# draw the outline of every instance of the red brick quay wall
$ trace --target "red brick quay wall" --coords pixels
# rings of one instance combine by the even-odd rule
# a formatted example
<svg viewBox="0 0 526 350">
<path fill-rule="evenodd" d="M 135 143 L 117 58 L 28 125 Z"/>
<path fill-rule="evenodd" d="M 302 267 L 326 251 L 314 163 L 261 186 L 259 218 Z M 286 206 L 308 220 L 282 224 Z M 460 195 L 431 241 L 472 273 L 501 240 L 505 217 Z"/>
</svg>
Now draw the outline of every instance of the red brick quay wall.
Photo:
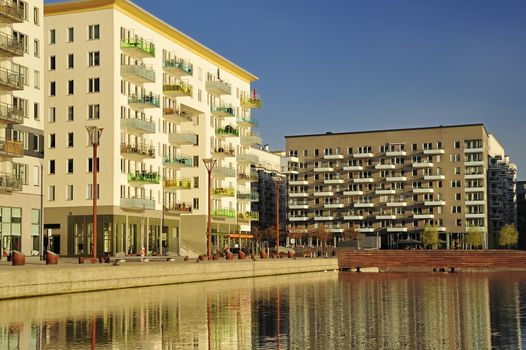
<svg viewBox="0 0 526 350">
<path fill-rule="evenodd" d="M 444 269 L 447 271 L 455 270 L 453 271 L 471 271 L 522 270 L 526 271 L 526 251 L 508 250 L 359 250 L 347 248 L 337 248 L 338 265 L 340 270 L 374 267 L 378 268 L 382 271 L 440 271 Z"/>
</svg>

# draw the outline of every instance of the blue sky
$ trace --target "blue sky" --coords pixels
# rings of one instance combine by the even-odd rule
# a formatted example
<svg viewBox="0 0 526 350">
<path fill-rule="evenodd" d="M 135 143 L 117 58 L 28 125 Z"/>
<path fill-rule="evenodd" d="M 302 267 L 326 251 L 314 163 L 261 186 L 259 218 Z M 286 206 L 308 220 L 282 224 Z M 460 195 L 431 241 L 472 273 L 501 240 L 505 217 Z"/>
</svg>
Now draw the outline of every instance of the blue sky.
<svg viewBox="0 0 526 350">
<path fill-rule="evenodd" d="M 272 149 L 284 148 L 284 135 L 336 131 L 346 131 L 483 122 L 500 140 L 519 167 L 519 178 L 526 179 L 526 153 L 524 137 L 526 129 L 526 1 L 504 0 L 338 0 L 314 1 L 310 0 L 220 1 L 204 0 L 168 1 L 134 0 L 135 3 L 261 78 L 254 85 L 264 100 L 264 108 L 253 111 L 260 121 L 259 131 Z"/>
</svg>

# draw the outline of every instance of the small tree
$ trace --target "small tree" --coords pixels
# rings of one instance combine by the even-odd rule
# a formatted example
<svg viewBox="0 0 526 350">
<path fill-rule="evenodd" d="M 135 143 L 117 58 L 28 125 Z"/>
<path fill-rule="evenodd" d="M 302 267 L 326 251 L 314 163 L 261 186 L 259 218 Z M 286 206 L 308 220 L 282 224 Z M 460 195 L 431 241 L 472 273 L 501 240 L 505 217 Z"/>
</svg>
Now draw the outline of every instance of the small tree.
<svg viewBox="0 0 526 350">
<path fill-rule="evenodd" d="M 514 226 L 515 225 L 509 224 L 501 228 L 498 235 L 498 245 L 501 246 L 507 246 L 509 250 L 510 246 L 510 245 L 514 245 L 517 244 L 518 240 L 518 232 Z"/>
<path fill-rule="evenodd" d="M 348 240 L 356 242 L 356 246 L 359 250 L 360 246 L 360 243 L 363 239 L 363 234 L 357 231 L 357 230 L 354 226 L 350 226 L 350 227 L 344 229 L 343 236 L 344 240 Z"/>
<path fill-rule="evenodd" d="M 467 232 L 464 237 L 465 243 L 476 249 L 477 248 L 483 245 L 484 241 L 484 232 L 476 227 L 470 226 Z"/>
<path fill-rule="evenodd" d="M 439 234 L 438 227 L 433 225 L 426 225 L 422 233 L 422 242 L 425 246 L 423 247 L 432 246 L 434 249 L 439 242 Z"/>
</svg>

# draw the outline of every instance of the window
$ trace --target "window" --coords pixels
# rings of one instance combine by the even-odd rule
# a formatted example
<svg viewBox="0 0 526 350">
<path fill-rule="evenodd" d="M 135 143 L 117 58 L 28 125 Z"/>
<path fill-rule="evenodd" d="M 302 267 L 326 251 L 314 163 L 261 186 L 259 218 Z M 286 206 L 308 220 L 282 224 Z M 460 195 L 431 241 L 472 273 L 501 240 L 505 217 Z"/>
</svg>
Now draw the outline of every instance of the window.
<svg viewBox="0 0 526 350">
<path fill-rule="evenodd" d="M 461 193 L 455 193 L 455 200 L 461 200 Z"/>
<path fill-rule="evenodd" d="M 55 186 L 53 185 L 49 186 L 48 187 L 48 201 L 54 201 L 55 199 Z"/>
<path fill-rule="evenodd" d="M 461 145 L 460 141 L 455 141 L 454 143 L 454 147 L 455 149 L 459 149 Z"/>
<path fill-rule="evenodd" d="M 73 132 L 69 132 L 67 136 L 67 147 L 74 147 L 74 134 Z"/>
<path fill-rule="evenodd" d="M 56 96 L 56 83 L 57 82 L 54 81 L 50 82 L 50 88 L 49 95 L 52 96 Z"/>
<path fill-rule="evenodd" d="M 68 83 L 68 91 L 67 89 L 68 95 L 73 95 L 74 93 L 74 80 L 69 80 Z"/>
<path fill-rule="evenodd" d="M 74 106 L 68 106 L 67 122 L 68 121 L 74 121 Z"/>
<path fill-rule="evenodd" d="M 39 12 L 39 8 L 35 7 L 34 6 L 33 13 L 33 17 L 34 23 L 35 25 L 39 25 L 39 18 L 40 20 Z"/>
<path fill-rule="evenodd" d="M 50 31 L 49 29 L 49 44 L 52 45 L 56 43 L 56 31 L 55 29 L 51 29 Z"/>
<path fill-rule="evenodd" d="M 93 104 L 88 106 L 88 119 L 100 119 L 100 105 L 98 104 Z"/>
<path fill-rule="evenodd" d="M 462 226 L 462 219 L 457 219 L 456 222 L 456 226 L 458 227 Z"/>
<path fill-rule="evenodd" d="M 34 56 L 36 57 L 40 57 L 40 50 L 39 41 L 38 39 L 34 39 Z"/>
<path fill-rule="evenodd" d="M 67 31 L 67 42 L 71 42 L 70 43 L 74 42 L 74 29 L 73 27 L 69 27 Z"/>
<path fill-rule="evenodd" d="M 28 53 L 28 36 L 25 34 L 13 30 L 12 35 L 13 35 L 13 39 L 15 42 L 19 42 L 22 43 L 24 50 L 24 52 Z"/>
<path fill-rule="evenodd" d="M 13 174 L 19 177 L 24 185 L 28 185 L 28 166 L 27 164 L 13 163 Z"/>
<path fill-rule="evenodd" d="M 92 40 L 99 39 L 100 37 L 100 27 L 97 23 L 97 25 L 89 25 L 88 28 L 88 40 Z"/>
<path fill-rule="evenodd" d="M 68 174 L 72 174 L 73 172 L 73 166 L 74 164 L 73 159 L 67 159 L 67 172 Z"/>
<path fill-rule="evenodd" d="M 55 70 L 56 68 L 56 56 L 53 55 L 49 57 L 49 70 Z"/>
<path fill-rule="evenodd" d="M 66 200 L 73 200 L 73 185 L 67 185 L 66 190 Z"/>
<path fill-rule="evenodd" d="M 199 188 L 199 177 L 195 177 L 193 178 L 194 188 Z"/>
<path fill-rule="evenodd" d="M 55 174 L 55 160 L 49 160 L 49 166 L 48 164 L 49 174 Z"/>
<path fill-rule="evenodd" d="M 88 200 L 92 200 L 93 198 L 93 184 L 88 184 L 87 187 L 87 198 Z M 100 199 L 100 186 L 101 185 L 97 184 L 97 199 Z"/>
<path fill-rule="evenodd" d="M 88 83 L 88 92 L 91 93 L 96 93 L 100 92 L 100 79 L 98 78 L 89 78 Z"/>
<path fill-rule="evenodd" d="M 100 52 L 98 51 L 88 52 L 88 66 L 92 67 L 95 66 L 100 66 Z"/>
<path fill-rule="evenodd" d="M 460 175 L 461 173 L 461 168 L 459 167 L 455 167 L 454 170 L 454 174 L 456 175 Z"/>
<path fill-rule="evenodd" d="M 40 72 L 36 70 L 34 72 L 34 86 L 36 89 L 40 89 Z"/>
<path fill-rule="evenodd" d="M 36 120 L 40 120 L 40 116 L 39 111 L 40 106 L 39 103 L 34 103 L 34 119 Z"/>
<path fill-rule="evenodd" d="M 88 159 L 88 173 L 92 173 L 93 171 L 93 158 L 91 157 L 89 158 Z M 97 173 L 101 172 L 100 171 L 100 159 L 101 158 L 97 157 Z"/>
<path fill-rule="evenodd" d="M 199 156 L 194 156 L 193 159 L 193 165 L 194 167 L 198 167 L 199 165 Z"/>
<path fill-rule="evenodd" d="M 68 59 L 67 68 L 70 69 L 74 68 L 74 54 L 68 54 Z"/>
<path fill-rule="evenodd" d="M 50 134 L 49 137 L 49 148 L 55 148 L 55 141 L 56 139 L 55 134 Z"/>
<path fill-rule="evenodd" d="M 199 209 L 199 198 L 193 198 L 193 209 L 197 209 L 195 210 Z"/>
<path fill-rule="evenodd" d="M 417 151 L 417 144 L 412 144 L 412 151 Z"/>
</svg>

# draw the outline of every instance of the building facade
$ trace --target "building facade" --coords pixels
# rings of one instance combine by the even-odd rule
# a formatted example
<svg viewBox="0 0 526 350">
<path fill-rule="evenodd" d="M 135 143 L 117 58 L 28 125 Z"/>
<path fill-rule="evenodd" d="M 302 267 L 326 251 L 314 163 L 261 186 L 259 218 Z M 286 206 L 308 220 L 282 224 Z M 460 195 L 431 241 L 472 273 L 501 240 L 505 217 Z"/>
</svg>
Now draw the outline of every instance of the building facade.
<svg viewBox="0 0 526 350">
<path fill-rule="evenodd" d="M 16 1 L 3 1 L 0 7 L 0 219 L 0 238 L 3 256 L 12 250 L 18 250 L 27 255 L 37 254 L 40 249 L 40 238 L 42 217 L 41 213 L 41 171 L 43 155 L 43 125 L 42 121 L 43 111 L 43 1 L 34 0 Z"/>
<path fill-rule="evenodd" d="M 462 247 L 465 233 L 469 230 L 481 231 L 484 235 L 484 247 L 495 246 L 496 228 L 515 221 L 511 211 L 507 211 L 507 215 L 497 216 L 489 213 L 497 213 L 495 201 L 490 200 L 490 194 L 497 193 L 497 187 L 512 191 L 514 167 L 506 157 L 504 150 L 492 135 L 488 133 L 482 124 L 422 128 L 309 135 L 287 136 L 286 141 L 288 184 L 288 221 L 292 230 L 305 232 L 322 224 L 337 237 L 341 237 L 347 230 L 355 230 L 363 234 L 365 247 L 395 248 L 399 241 L 411 239 L 419 240 L 426 225 L 432 225 L 438 228 L 442 246 L 449 249 Z M 492 166 L 498 163 L 505 175 L 492 176 Z M 500 185 L 493 187 L 493 179 L 498 179 Z M 511 203 L 511 196 L 500 199 Z"/>
<path fill-rule="evenodd" d="M 46 113 L 46 224 L 51 227 L 54 240 L 60 239 L 60 253 L 66 255 L 91 254 L 93 245 L 92 203 L 94 162 L 86 128 L 92 126 L 102 129 L 98 158 L 98 190 L 97 251 L 135 254 L 143 247 L 150 252 L 174 252 L 186 255 L 199 254 L 206 252 L 206 240 L 208 211 L 207 172 L 202 159 L 214 158 L 217 163 L 212 172 L 211 207 L 213 240 L 214 246 L 222 246 L 223 237 L 233 232 L 250 231 L 251 213 L 249 200 L 238 199 L 237 193 L 250 193 L 250 179 L 243 176 L 249 173 L 252 159 L 249 154 L 249 147 L 262 141 L 252 130 L 256 123 L 250 109 L 261 107 L 261 100 L 250 91 L 250 83 L 258 78 L 130 2 L 122 0 L 89 0 L 49 4 L 45 8 L 46 58 Z"/>
<path fill-rule="evenodd" d="M 516 185 L 517 197 L 517 226 L 519 233 L 519 249 L 526 249 L 526 181 L 518 181 Z"/>
</svg>

